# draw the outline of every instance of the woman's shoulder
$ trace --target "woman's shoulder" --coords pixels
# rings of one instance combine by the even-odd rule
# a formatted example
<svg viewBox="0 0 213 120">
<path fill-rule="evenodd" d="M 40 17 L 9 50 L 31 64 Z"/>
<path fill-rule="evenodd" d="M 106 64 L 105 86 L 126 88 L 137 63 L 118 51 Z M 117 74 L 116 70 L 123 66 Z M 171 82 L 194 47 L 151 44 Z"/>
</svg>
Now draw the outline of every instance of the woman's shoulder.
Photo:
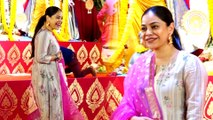
<svg viewBox="0 0 213 120">
<path fill-rule="evenodd" d="M 52 32 L 46 29 L 40 29 L 38 32 L 39 35 L 44 34 L 48 35 L 52 34 Z"/>
<path fill-rule="evenodd" d="M 200 62 L 200 59 L 196 56 L 186 51 L 182 50 L 183 51 L 179 51 L 180 56 L 185 60 L 199 60 Z"/>
<path fill-rule="evenodd" d="M 186 51 L 180 51 L 179 54 L 179 58 L 178 59 L 182 61 L 186 66 L 192 66 L 190 65 L 194 66 L 201 65 L 202 67 L 202 61 L 196 56 Z"/>
</svg>

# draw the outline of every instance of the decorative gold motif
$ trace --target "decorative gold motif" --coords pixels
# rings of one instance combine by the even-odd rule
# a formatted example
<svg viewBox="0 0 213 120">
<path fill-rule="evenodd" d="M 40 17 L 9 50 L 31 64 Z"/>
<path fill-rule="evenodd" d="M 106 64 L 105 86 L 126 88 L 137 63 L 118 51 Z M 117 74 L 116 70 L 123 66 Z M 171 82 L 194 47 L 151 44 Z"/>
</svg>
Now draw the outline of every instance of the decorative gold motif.
<svg viewBox="0 0 213 120">
<path fill-rule="evenodd" d="M 82 66 L 82 70 L 87 68 L 90 64 L 87 62 Z"/>
<path fill-rule="evenodd" d="M 25 73 L 25 70 L 21 63 L 19 63 L 14 69 L 12 72 L 13 74 L 16 73 Z"/>
<path fill-rule="evenodd" d="M 94 119 L 95 120 L 109 120 L 109 117 L 107 113 L 106 112 L 105 108 L 103 106 L 100 111 L 98 113 Z"/>
<path fill-rule="evenodd" d="M 4 63 L 0 68 L 0 74 L 10 74 L 10 71 L 6 64 Z"/>
<path fill-rule="evenodd" d="M 79 49 L 77 53 L 77 58 L 81 65 L 84 63 L 82 62 L 85 62 L 88 56 L 88 53 L 86 48 L 83 44 Z"/>
<path fill-rule="evenodd" d="M 96 63 L 100 58 L 100 52 L 97 46 L 95 44 L 94 46 L 91 50 L 89 54 L 89 59 L 92 61 L 90 62 Z"/>
<path fill-rule="evenodd" d="M 20 51 L 16 44 L 14 44 L 10 49 L 7 54 L 7 58 L 9 62 L 12 66 L 19 61 L 20 57 Z"/>
<path fill-rule="evenodd" d="M 32 63 L 26 72 L 27 73 L 32 73 Z"/>
<path fill-rule="evenodd" d="M 211 94 L 213 94 L 213 83 L 210 81 L 208 84 L 207 88 L 206 89 L 206 94 L 205 101 L 208 99 Z"/>
<path fill-rule="evenodd" d="M 32 61 L 31 57 L 30 59 L 31 55 L 31 47 L 32 49 L 30 42 L 25 48 L 23 51 L 22 56 L 23 61 L 27 64 L 25 65 L 30 65 L 28 64 L 32 62 Z"/>
<path fill-rule="evenodd" d="M 70 43 L 69 46 L 67 48 L 72 50 L 74 53 L 75 51 L 72 45 Z"/>
<path fill-rule="evenodd" d="M 2 63 L 5 59 L 5 52 L 2 46 L 0 44 L 0 63 Z"/>
<path fill-rule="evenodd" d="M 80 110 L 80 112 L 82 115 L 84 119 L 85 120 L 89 120 L 87 115 L 83 108 Z"/>
<path fill-rule="evenodd" d="M 84 95 L 84 94 L 83 90 L 77 80 L 76 78 L 71 85 L 70 84 L 69 90 L 72 96 L 72 98 L 78 107 L 83 101 Z"/>
<path fill-rule="evenodd" d="M 188 11 L 183 15 L 182 24 L 186 31 L 190 33 L 195 35 L 200 34 L 201 34 L 207 29 L 209 25 L 208 26 L 209 22 L 208 17 L 207 18 L 206 14 L 201 11 L 197 10 L 190 10 Z"/>
<path fill-rule="evenodd" d="M 94 6 L 94 4 L 93 0 L 86 0 L 85 4 L 85 8 L 89 11 L 86 13 L 91 14 L 92 12 L 92 10 Z"/>
<path fill-rule="evenodd" d="M 213 86 L 212 82 L 209 82 L 206 90 L 206 102 L 204 108 L 204 112 L 205 110 L 204 115 L 205 120 L 212 120 L 213 116 Z"/>
<path fill-rule="evenodd" d="M 31 86 L 29 86 L 25 91 L 21 98 L 21 105 L 20 105 L 23 110 L 25 114 L 29 115 L 30 114 L 36 110 L 37 110 L 38 107 L 37 106 L 33 95 L 33 91 Z"/>
<path fill-rule="evenodd" d="M 18 100 L 16 96 L 12 90 L 8 85 L 6 82 L 5 84 L 0 90 L 0 116 L 5 120 L 7 120 L 9 116 L 13 114 L 13 112 L 17 107 Z"/>
<path fill-rule="evenodd" d="M 102 85 L 101 84 L 98 79 L 97 77 L 96 79 L 90 87 L 87 93 L 86 100 L 87 103 L 89 108 L 93 111 L 91 112 L 94 113 L 94 112 L 100 105 L 103 101 L 104 100 L 105 92 Z"/>
<path fill-rule="evenodd" d="M 111 83 L 110 84 L 109 90 L 108 88 L 106 95 L 106 98 L 108 105 L 106 106 L 108 114 L 109 113 L 110 114 L 116 109 L 120 102 L 122 98 L 122 94 L 118 91 L 120 90 L 117 90 L 115 86 Z"/>
<path fill-rule="evenodd" d="M 22 120 L 22 119 L 19 115 L 18 113 L 15 118 L 12 120 Z"/>
</svg>

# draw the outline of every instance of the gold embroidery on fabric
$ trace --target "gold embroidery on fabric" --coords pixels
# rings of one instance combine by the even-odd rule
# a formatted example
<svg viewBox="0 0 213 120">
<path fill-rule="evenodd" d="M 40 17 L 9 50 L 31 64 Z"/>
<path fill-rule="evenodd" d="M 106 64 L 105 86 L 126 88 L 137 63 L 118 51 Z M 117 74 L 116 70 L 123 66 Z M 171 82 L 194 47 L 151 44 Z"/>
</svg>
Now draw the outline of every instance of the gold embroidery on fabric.
<svg viewBox="0 0 213 120">
<path fill-rule="evenodd" d="M 213 114 L 213 83 L 211 82 L 209 82 L 206 90 L 206 96 L 205 100 L 206 102 L 204 108 L 204 116 L 205 120 L 212 120 Z"/>
<path fill-rule="evenodd" d="M 20 105 L 23 110 L 25 114 L 29 115 L 30 114 L 36 110 L 37 110 L 37 106 L 35 102 L 34 96 L 33 95 L 33 91 L 31 86 L 29 86 L 25 91 L 22 96 L 21 99 L 21 105 Z"/>
<path fill-rule="evenodd" d="M 14 74 L 15 73 L 25 73 L 24 67 L 23 67 L 21 63 L 19 63 L 14 69 L 12 73 Z"/>
<path fill-rule="evenodd" d="M 5 84 L 0 90 L 0 104 L 1 102 L 0 109 L 0 116 L 5 120 L 7 120 L 9 116 L 13 114 L 13 112 L 17 107 L 18 100 L 16 96 L 12 90 L 8 85 L 6 82 Z"/>
<path fill-rule="evenodd" d="M 13 120 L 22 120 L 22 119 L 18 113 Z"/>
<path fill-rule="evenodd" d="M 7 59 L 11 65 L 11 66 L 15 66 L 13 65 L 18 62 L 20 59 L 20 51 L 16 44 L 14 44 L 10 49 L 7 54 Z"/>
<path fill-rule="evenodd" d="M 69 46 L 67 48 L 72 50 L 74 53 L 75 51 L 72 45 L 70 43 Z"/>
<path fill-rule="evenodd" d="M 86 100 L 87 103 L 89 108 L 93 111 L 91 112 L 94 113 L 94 112 L 100 105 L 103 101 L 104 100 L 105 92 L 102 85 L 101 84 L 98 79 L 97 77 L 96 79 L 90 87 L 87 93 Z"/>
<path fill-rule="evenodd" d="M 106 97 L 108 105 L 107 106 L 107 112 L 110 113 L 111 113 L 116 109 L 120 102 L 122 98 L 122 95 L 111 82 L 110 85 L 109 90 L 108 88 L 106 95 L 107 93 Z"/>
<path fill-rule="evenodd" d="M 208 99 L 211 94 L 213 94 L 213 83 L 210 81 L 208 84 L 207 88 L 206 89 L 206 94 L 205 101 Z"/>
<path fill-rule="evenodd" d="M 82 70 L 87 68 L 89 65 L 89 63 L 87 62 L 82 66 Z"/>
<path fill-rule="evenodd" d="M 107 113 L 106 112 L 105 108 L 103 106 L 101 109 L 94 119 L 95 120 L 109 120 L 109 117 Z"/>
<path fill-rule="evenodd" d="M 29 65 L 30 62 L 31 64 L 32 60 L 31 58 L 30 60 L 31 54 L 31 44 L 29 43 L 25 48 L 23 51 L 22 56 L 23 61 L 27 64 L 25 65 Z"/>
<path fill-rule="evenodd" d="M 87 115 L 83 108 L 80 110 L 80 112 L 82 115 L 84 119 L 85 120 L 89 120 Z"/>
<path fill-rule="evenodd" d="M 98 61 L 100 57 L 100 52 L 97 46 L 95 44 L 94 46 L 91 50 L 89 54 L 89 59 L 92 60 L 90 61 L 94 63 Z"/>
<path fill-rule="evenodd" d="M 0 74 L 10 74 L 10 71 L 7 65 L 4 63 L 0 68 Z"/>
<path fill-rule="evenodd" d="M 83 90 L 77 80 L 76 78 L 71 85 L 70 84 L 69 90 L 71 94 L 72 98 L 76 104 L 78 108 L 79 104 L 80 106 L 81 104 L 82 103 L 84 98 L 84 94 Z"/>
<path fill-rule="evenodd" d="M 2 46 L 0 44 L 0 63 L 2 63 L 5 59 L 5 52 Z"/>
<path fill-rule="evenodd" d="M 32 63 L 26 72 L 28 73 L 32 73 Z"/>
<path fill-rule="evenodd" d="M 77 58 L 81 65 L 84 63 L 82 62 L 85 62 L 88 56 L 88 52 L 85 46 L 83 45 L 82 45 L 77 52 Z"/>
</svg>

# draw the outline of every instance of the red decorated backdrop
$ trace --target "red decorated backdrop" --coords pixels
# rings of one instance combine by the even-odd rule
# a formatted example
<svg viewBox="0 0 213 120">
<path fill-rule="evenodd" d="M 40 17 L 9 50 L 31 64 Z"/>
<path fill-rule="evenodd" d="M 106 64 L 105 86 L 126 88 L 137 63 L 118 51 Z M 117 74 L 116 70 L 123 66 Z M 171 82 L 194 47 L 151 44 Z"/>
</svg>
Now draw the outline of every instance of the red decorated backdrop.
<svg viewBox="0 0 213 120">
<path fill-rule="evenodd" d="M 100 77 L 74 78 L 68 78 L 68 82 L 69 90 L 71 94 L 73 99 L 78 107 L 79 110 L 82 114 L 86 120 L 109 120 L 109 118 L 112 113 L 116 108 L 120 102 L 122 98 L 123 92 L 123 83 L 124 77 L 117 76 L 115 77 L 109 76 L 105 76 L 101 75 Z M 37 106 L 35 105 L 32 90 L 32 86 L 31 88 L 30 83 L 31 75 L 25 76 L 1 75 L 0 76 L 0 120 L 26 120 L 29 114 L 37 110 Z M 206 96 L 206 103 L 204 107 L 205 111 L 204 116 L 204 120 L 212 120 L 213 110 L 212 106 L 213 102 L 213 76 L 209 76 L 209 82 L 207 87 Z"/>
<path fill-rule="evenodd" d="M 32 59 L 30 59 L 31 53 L 31 46 L 30 42 L 18 41 L 14 42 L 6 41 L 0 41 L 0 74 L 20 73 L 30 73 L 31 71 Z M 62 46 L 72 49 L 76 54 L 79 61 L 81 65 L 82 69 L 86 67 L 92 63 L 101 63 L 101 47 L 99 43 L 93 42 L 60 42 L 59 44 Z"/>
</svg>

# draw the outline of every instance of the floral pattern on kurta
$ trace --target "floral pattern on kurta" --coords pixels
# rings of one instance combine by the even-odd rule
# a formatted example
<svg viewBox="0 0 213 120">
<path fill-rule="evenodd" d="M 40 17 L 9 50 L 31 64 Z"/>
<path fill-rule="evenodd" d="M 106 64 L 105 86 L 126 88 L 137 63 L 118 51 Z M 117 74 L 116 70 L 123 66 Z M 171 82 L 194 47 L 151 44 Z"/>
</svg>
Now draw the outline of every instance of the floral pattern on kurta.
<svg viewBox="0 0 213 120">
<path fill-rule="evenodd" d="M 49 61 L 51 60 L 51 56 L 56 54 L 60 49 L 58 42 L 50 31 L 44 29 L 39 31 L 35 39 L 35 55 L 33 59 L 32 74 L 32 83 L 34 90 L 35 97 L 37 105 L 38 105 L 42 120 L 62 120 L 64 119 L 63 112 L 62 99 L 61 95 L 60 80 L 58 72 L 57 62 L 55 61 Z"/>
<path fill-rule="evenodd" d="M 150 106 L 153 106 L 149 103 L 156 103 L 155 107 L 160 109 L 160 115 L 161 117 L 157 120 L 202 120 L 203 114 L 203 107 L 204 103 L 205 91 L 207 80 L 207 74 L 205 69 L 200 60 L 195 56 L 191 54 L 184 51 L 179 51 L 177 58 L 168 65 L 161 67 L 159 71 L 155 74 L 155 60 L 152 60 L 153 56 L 156 57 L 152 51 L 148 51 L 140 56 L 129 70 L 124 82 L 124 95 L 122 100 L 118 107 L 112 115 L 110 120 L 128 120 L 134 116 L 141 116 L 153 118 L 154 114 Z M 150 87 L 150 83 L 152 83 L 152 87 L 154 91 L 154 95 L 148 97 L 145 90 Z"/>
<path fill-rule="evenodd" d="M 195 56 L 185 52 L 181 51 L 180 51 L 177 57 L 177 58 L 167 65 L 161 66 L 155 76 L 155 84 L 154 86 L 159 103 L 163 112 L 163 114 L 164 120 L 201 120 L 203 119 L 204 101 L 205 93 L 205 89 L 207 81 L 207 74 L 200 60 L 196 57 Z"/>
</svg>

